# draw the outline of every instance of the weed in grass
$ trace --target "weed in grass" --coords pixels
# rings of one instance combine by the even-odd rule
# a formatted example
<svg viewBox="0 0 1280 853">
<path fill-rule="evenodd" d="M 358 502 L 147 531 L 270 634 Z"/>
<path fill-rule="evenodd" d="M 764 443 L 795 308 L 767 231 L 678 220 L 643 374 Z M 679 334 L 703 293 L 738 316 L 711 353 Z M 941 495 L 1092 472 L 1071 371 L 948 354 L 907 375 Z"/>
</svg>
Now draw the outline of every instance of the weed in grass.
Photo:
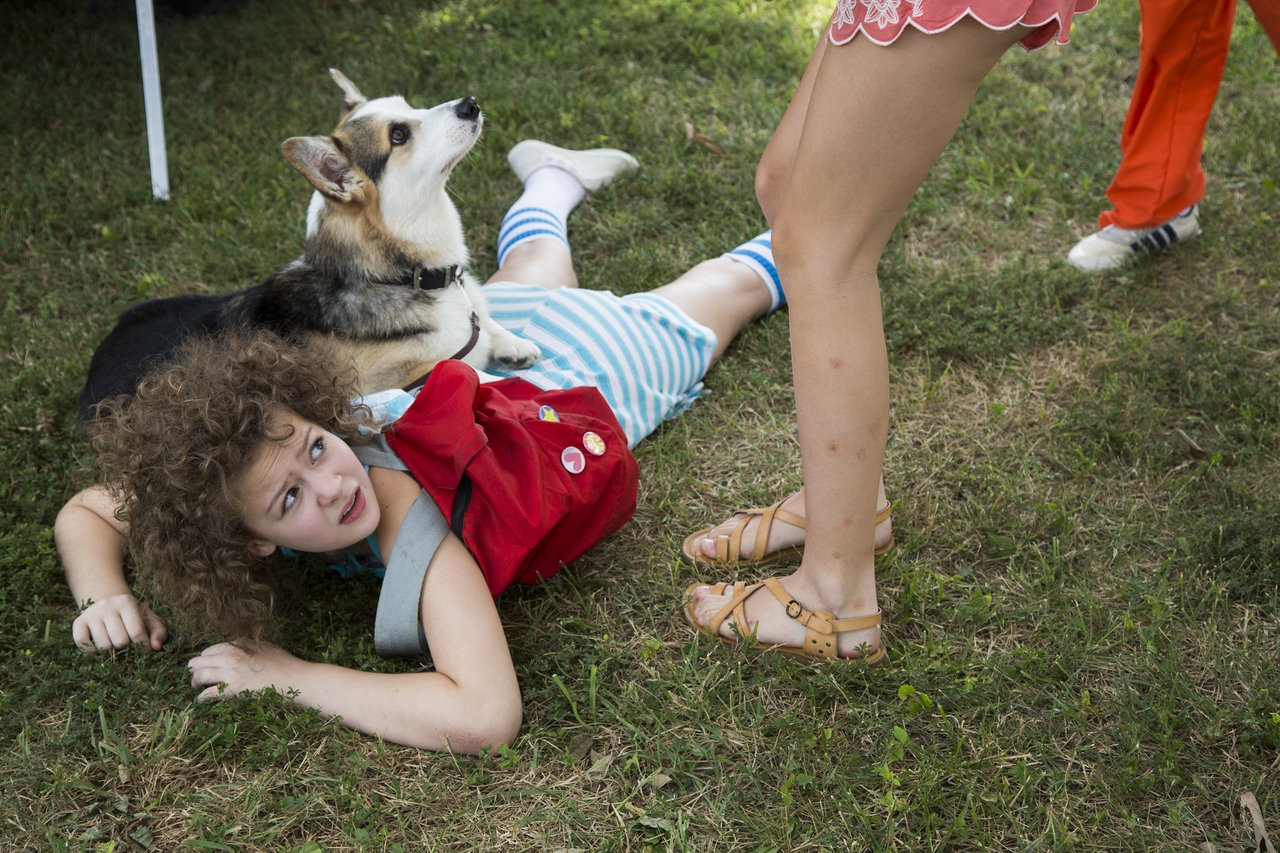
<svg viewBox="0 0 1280 853">
<path fill-rule="evenodd" d="M 1193 535 L 1193 544 L 1188 544 L 1189 556 L 1217 581 L 1225 586 L 1230 595 L 1245 604 L 1262 608 L 1263 612 L 1274 614 L 1280 611 L 1280 505 L 1269 496 L 1251 505 L 1228 507 L 1215 517 L 1202 520 L 1201 527 Z"/>
</svg>

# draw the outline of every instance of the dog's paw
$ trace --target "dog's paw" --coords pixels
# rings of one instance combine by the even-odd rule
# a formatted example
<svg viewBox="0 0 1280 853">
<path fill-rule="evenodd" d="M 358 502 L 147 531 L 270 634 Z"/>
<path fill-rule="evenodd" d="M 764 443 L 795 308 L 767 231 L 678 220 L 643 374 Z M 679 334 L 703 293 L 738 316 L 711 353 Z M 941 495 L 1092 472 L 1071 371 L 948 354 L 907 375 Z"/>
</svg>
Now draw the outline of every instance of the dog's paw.
<svg viewBox="0 0 1280 853">
<path fill-rule="evenodd" d="M 491 352 L 492 358 L 510 368 L 523 368 L 531 366 L 541 359 L 541 349 L 534 343 L 510 333 L 494 341 Z"/>
</svg>

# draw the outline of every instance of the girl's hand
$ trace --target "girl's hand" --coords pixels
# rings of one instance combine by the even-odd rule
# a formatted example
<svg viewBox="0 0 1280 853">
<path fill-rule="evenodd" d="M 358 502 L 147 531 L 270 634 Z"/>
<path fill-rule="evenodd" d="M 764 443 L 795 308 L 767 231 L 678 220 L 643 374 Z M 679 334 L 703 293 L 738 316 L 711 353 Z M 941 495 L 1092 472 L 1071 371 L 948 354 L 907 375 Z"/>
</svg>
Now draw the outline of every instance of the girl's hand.
<svg viewBox="0 0 1280 853">
<path fill-rule="evenodd" d="M 257 652 L 250 653 L 230 643 L 220 643 L 206 649 L 198 656 L 189 661 L 188 666 L 192 674 L 192 687 L 206 687 L 197 697 L 198 702 L 271 687 L 283 696 L 287 694 L 303 661 L 276 646 L 262 645 Z"/>
<path fill-rule="evenodd" d="M 158 651 L 168 637 L 168 631 L 161 619 L 147 606 L 136 599 L 132 594 L 125 593 L 109 596 L 86 607 L 73 622 L 73 640 L 82 650 L 89 651 L 126 648 L 132 643 L 142 643 L 145 651 Z"/>
</svg>

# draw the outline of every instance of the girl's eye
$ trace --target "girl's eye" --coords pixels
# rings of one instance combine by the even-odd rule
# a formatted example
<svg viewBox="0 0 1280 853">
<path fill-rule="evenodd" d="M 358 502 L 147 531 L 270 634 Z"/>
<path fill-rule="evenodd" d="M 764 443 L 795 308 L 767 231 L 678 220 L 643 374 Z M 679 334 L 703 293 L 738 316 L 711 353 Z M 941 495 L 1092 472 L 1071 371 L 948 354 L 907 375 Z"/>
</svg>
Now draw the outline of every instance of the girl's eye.
<svg viewBox="0 0 1280 853">
<path fill-rule="evenodd" d="M 283 511 L 287 512 L 295 502 L 299 491 L 297 487 L 294 487 L 287 490 L 283 499 Z"/>
<path fill-rule="evenodd" d="M 399 146 L 403 145 L 409 140 L 409 133 L 407 129 L 402 127 L 395 127 L 391 129 L 390 138 L 392 145 Z"/>
<path fill-rule="evenodd" d="M 324 439 L 317 439 L 310 449 L 310 457 L 313 462 L 322 454 L 324 447 Z"/>
</svg>

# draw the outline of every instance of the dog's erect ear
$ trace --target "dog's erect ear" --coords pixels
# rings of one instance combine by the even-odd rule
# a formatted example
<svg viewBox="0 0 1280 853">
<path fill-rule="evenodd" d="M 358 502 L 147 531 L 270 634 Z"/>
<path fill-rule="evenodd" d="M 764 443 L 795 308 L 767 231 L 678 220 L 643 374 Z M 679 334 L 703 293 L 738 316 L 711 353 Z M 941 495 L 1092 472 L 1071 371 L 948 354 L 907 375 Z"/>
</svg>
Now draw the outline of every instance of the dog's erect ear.
<svg viewBox="0 0 1280 853">
<path fill-rule="evenodd" d="M 331 68 L 329 73 L 342 92 L 339 124 L 347 119 L 349 115 L 367 102 L 365 97 L 346 76 L 339 71 Z"/>
<path fill-rule="evenodd" d="M 286 140 L 282 145 L 283 154 L 292 166 L 305 176 L 314 187 L 328 198 L 339 203 L 360 202 L 364 197 L 363 180 L 346 157 L 339 151 L 330 137 L 295 137 Z"/>
</svg>

